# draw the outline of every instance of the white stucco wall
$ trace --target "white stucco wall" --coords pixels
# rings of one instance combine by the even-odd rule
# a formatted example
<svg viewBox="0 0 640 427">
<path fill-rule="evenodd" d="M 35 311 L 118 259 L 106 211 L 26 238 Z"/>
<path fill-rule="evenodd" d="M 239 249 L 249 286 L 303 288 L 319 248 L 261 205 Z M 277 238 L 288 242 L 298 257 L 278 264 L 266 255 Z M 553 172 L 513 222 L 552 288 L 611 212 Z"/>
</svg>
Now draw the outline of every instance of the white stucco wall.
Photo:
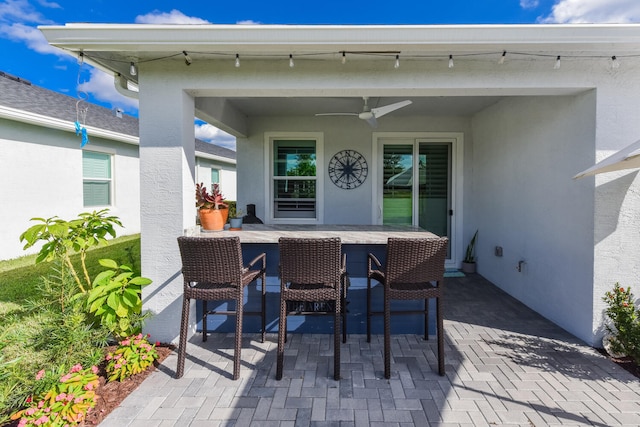
<svg viewBox="0 0 640 427">
<path fill-rule="evenodd" d="M 256 215 L 264 221 L 269 222 L 266 206 L 269 199 L 265 186 L 265 176 L 269 173 L 265 166 L 268 162 L 264 146 L 266 133 L 277 134 L 282 131 L 291 134 L 310 132 L 321 132 L 324 138 L 323 164 L 319 173 L 324 185 L 323 219 L 326 224 L 370 224 L 376 221 L 377 208 L 372 207 L 372 192 L 375 186 L 372 168 L 380 166 L 374 161 L 377 156 L 373 152 L 373 133 L 396 134 L 400 136 L 415 132 L 432 133 L 462 132 L 469 144 L 472 140 L 470 118 L 462 116 L 429 117 L 425 116 L 407 117 L 394 117 L 390 115 L 381 120 L 378 128 L 373 129 L 364 122 L 353 117 L 256 117 L 250 119 L 252 134 L 249 138 L 238 138 L 238 184 L 241 189 L 238 200 L 242 207 L 250 202 L 256 204 Z M 352 149 L 361 153 L 367 161 L 370 172 L 365 182 L 357 188 L 347 190 L 336 187 L 329 178 L 326 172 L 329 160 L 335 154 L 342 149 Z M 463 210 L 455 214 L 464 215 Z"/>
<path fill-rule="evenodd" d="M 82 176 L 82 150 L 80 146 L 80 138 L 73 133 L 45 128 L 8 120 L 0 119 L 0 183 L 2 198 L 0 206 L 0 259 L 9 259 L 36 252 L 33 248 L 24 252 L 18 236 L 34 223 L 29 220 L 34 217 L 50 218 L 54 215 L 66 220 L 75 219 L 79 213 L 97 210 L 101 207 L 83 207 Z M 139 196 L 139 176 L 137 147 L 89 136 L 91 141 L 84 149 L 115 153 L 113 163 L 114 177 L 114 204 L 109 207 L 111 214 L 119 217 L 125 227 L 117 230 L 118 235 L 132 234 L 140 232 L 140 224 L 138 204 Z"/>
<path fill-rule="evenodd" d="M 530 97 L 507 99 L 474 116 L 473 170 L 470 175 L 471 187 L 469 202 L 474 213 L 468 232 L 479 230 L 477 248 L 479 273 L 532 308 L 587 342 L 591 339 L 593 278 L 593 189 L 587 182 L 576 182 L 571 179 L 592 156 L 595 137 L 595 90 L 580 95 L 559 97 Z M 495 246 L 503 247 L 503 257 L 496 257 L 494 253 Z M 520 260 L 526 263 L 520 273 L 516 268 Z"/>
<path fill-rule="evenodd" d="M 226 200 L 236 200 L 237 196 L 237 186 L 235 165 L 231 165 L 227 163 L 218 162 L 208 159 L 198 159 L 196 167 L 196 182 L 202 182 L 207 188 L 211 189 L 211 170 L 216 169 L 220 171 L 220 190 Z"/>
</svg>

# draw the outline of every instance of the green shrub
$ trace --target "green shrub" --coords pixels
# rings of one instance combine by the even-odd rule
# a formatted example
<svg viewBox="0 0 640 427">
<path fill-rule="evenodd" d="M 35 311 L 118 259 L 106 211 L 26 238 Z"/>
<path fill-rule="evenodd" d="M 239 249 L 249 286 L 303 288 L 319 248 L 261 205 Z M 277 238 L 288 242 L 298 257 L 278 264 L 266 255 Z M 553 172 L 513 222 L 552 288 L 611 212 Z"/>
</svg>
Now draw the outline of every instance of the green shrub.
<svg viewBox="0 0 640 427">
<path fill-rule="evenodd" d="M 614 337 L 611 343 L 613 351 L 625 354 L 633 358 L 636 363 L 640 365 L 640 311 L 635 305 L 635 300 L 629 286 L 626 290 L 619 283 L 615 283 L 612 291 L 607 291 L 603 299 L 607 304 L 606 313 L 612 324 L 607 324 L 606 328 Z"/>
<path fill-rule="evenodd" d="M 86 257 L 87 251 L 107 242 L 106 236 L 116 237 L 114 225 L 123 226 L 117 217 L 108 215 L 108 208 L 103 210 L 79 214 L 77 219 L 69 221 L 63 220 L 55 216 L 47 219 L 41 218 L 32 218 L 32 221 L 41 222 L 31 227 L 21 234 L 20 241 L 26 242 L 24 249 L 30 248 L 40 241 L 44 243 L 36 259 L 36 263 L 47 261 L 60 260 L 63 267 L 68 269 L 82 293 L 91 287 L 91 280 L 86 263 Z M 72 262 L 71 256 L 76 253 L 80 256 L 80 273 Z"/>
<path fill-rule="evenodd" d="M 106 369 L 109 381 L 121 381 L 131 376 L 142 372 L 152 365 L 158 357 L 157 351 L 155 349 L 155 345 L 151 345 L 148 341 L 149 335 L 144 336 L 141 334 L 129 337 L 121 341 L 117 349 L 106 356 L 107 364 Z"/>
<path fill-rule="evenodd" d="M 150 279 L 142 277 L 134 277 L 134 273 L 131 267 L 127 265 L 118 265 L 115 261 L 108 259 L 103 259 L 98 262 L 108 269 L 97 275 L 92 288 L 87 297 L 87 308 L 89 312 L 94 314 L 100 319 L 100 323 L 105 327 L 117 338 L 123 338 L 140 332 L 144 319 L 149 316 L 141 314 L 142 308 L 142 301 L 141 297 L 142 287 L 151 283 Z"/>
<path fill-rule="evenodd" d="M 63 251 L 63 256 L 49 261 L 41 259 L 34 266 L 35 254 L 18 260 L 0 261 L 0 354 L 3 358 L 0 362 L 0 425 L 7 421 L 10 415 L 27 404 L 31 396 L 44 393 L 59 382 L 59 378 L 49 374 L 36 381 L 36 370 L 42 367 L 48 371 L 65 372 L 78 363 L 84 366 L 99 365 L 104 359 L 104 349 L 111 334 L 87 308 L 87 293 L 82 293 L 64 258 L 69 254 L 69 260 L 75 271 L 80 273 L 80 277 L 85 277 L 84 269 L 89 277 L 95 277 L 105 268 L 99 264 L 98 259 L 110 258 L 133 266 L 134 275 L 140 275 L 140 238 L 138 234 L 109 241 L 109 246 L 84 246 L 85 252 Z M 135 314 L 132 319 L 139 329 Z"/>
</svg>

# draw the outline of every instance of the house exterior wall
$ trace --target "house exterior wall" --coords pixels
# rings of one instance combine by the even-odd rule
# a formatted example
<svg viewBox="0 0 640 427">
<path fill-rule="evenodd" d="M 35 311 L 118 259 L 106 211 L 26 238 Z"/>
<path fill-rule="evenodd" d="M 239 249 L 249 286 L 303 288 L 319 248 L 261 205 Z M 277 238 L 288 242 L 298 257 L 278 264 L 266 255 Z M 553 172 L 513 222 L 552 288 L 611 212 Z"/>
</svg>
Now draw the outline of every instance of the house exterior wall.
<svg viewBox="0 0 640 427">
<path fill-rule="evenodd" d="M 79 137 L 70 132 L 55 130 L 0 118 L 0 145 L 2 149 L 0 156 L 0 183 L 3 200 L 0 209 L 0 259 L 9 259 L 36 252 L 39 248 L 32 248 L 26 251 L 22 249 L 23 245 L 19 240 L 19 235 L 34 223 L 29 220 L 34 217 L 48 218 L 54 216 L 68 220 L 76 218 L 79 213 L 96 210 L 101 207 L 83 207 L 82 166 L 82 151 Z M 114 204 L 109 207 L 111 214 L 119 217 L 125 227 L 116 229 L 118 235 L 134 234 L 140 232 L 139 203 L 139 173 L 137 147 L 90 136 L 90 143 L 85 149 L 113 153 Z"/>
<path fill-rule="evenodd" d="M 39 246 L 24 251 L 19 235 L 35 223 L 29 220 L 34 217 L 47 218 L 55 216 L 67 220 L 76 218 L 79 213 L 102 209 L 102 207 L 83 207 L 83 181 L 81 139 L 73 133 L 0 118 L 0 146 L 3 150 L 0 156 L 0 187 L 3 200 L 0 206 L 0 261 L 38 252 Z M 140 191 L 139 146 L 88 135 L 91 141 L 83 150 L 103 152 L 113 154 L 113 203 L 109 207 L 110 213 L 121 220 L 123 227 L 116 227 L 117 236 L 140 233 Z M 204 158 L 198 158 L 200 166 L 198 172 L 210 186 L 211 180 L 211 168 L 220 169 L 224 195 L 231 200 L 236 200 L 236 166 Z"/>
<path fill-rule="evenodd" d="M 476 115 L 473 120 L 474 139 L 470 202 L 474 214 L 467 229 L 469 233 L 479 229 L 477 245 L 478 269 L 483 276 L 544 316 L 586 341 L 591 340 L 593 315 L 593 231 L 594 225 L 593 204 L 594 196 L 591 186 L 571 180 L 572 175 L 583 167 L 587 153 L 592 152 L 595 138 L 596 95 L 594 90 L 575 96 L 551 97 L 520 97 L 504 100 Z M 503 256 L 497 257 L 493 253 L 496 246 L 503 247 Z M 517 267 L 521 260 L 525 263 L 519 272 Z"/>
<path fill-rule="evenodd" d="M 323 157 L 324 161 L 318 174 L 324 183 L 323 222 L 329 224 L 372 224 L 378 221 L 378 207 L 372 205 L 372 193 L 376 187 L 372 169 L 379 166 L 375 162 L 378 155 L 373 153 L 373 136 L 375 132 L 384 130 L 385 134 L 395 133 L 399 136 L 414 132 L 462 132 L 471 139 L 470 118 L 461 116 L 427 117 L 395 117 L 389 115 L 380 120 L 382 124 L 376 129 L 370 128 L 365 122 L 354 117 L 261 117 L 250 118 L 252 133 L 248 138 L 237 138 L 238 174 L 238 185 L 241 190 L 238 195 L 238 201 L 241 207 L 251 202 L 256 205 L 256 215 L 266 222 L 270 222 L 267 213 L 267 205 L 270 196 L 266 190 L 268 184 L 265 180 L 269 173 L 269 164 L 268 151 L 263 147 L 266 143 L 264 135 L 282 132 L 295 135 L 296 133 L 321 132 L 324 138 Z M 336 187 L 331 181 L 326 171 L 330 158 L 339 151 L 352 148 L 362 154 L 366 160 L 369 168 L 368 177 L 362 185 L 354 189 L 347 190 Z"/>
<path fill-rule="evenodd" d="M 177 168 L 166 179 L 181 177 L 176 185 L 163 187 L 153 183 L 152 194 L 170 199 L 171 192 L 183 189 L 183 207 L 169 206 L 164 213 L 181 225 L 168 225 L 149 231 L 153 237 L 143 252 L 143 267 L 158 285 L 145 291 L 155 299 L 146 305 L 159 315 L 149 327 L 161 340 L 176 341 L 180 290 L 178 254 L 174 244 L 192 207 L 193 166 L 184 157 L 193 136 L 183 126 L 192 116 L 195 96 L 361 96 L 364 91 L 371 95 L 462 96 L 504 96 L 503 100 L 471 117 L 385 117 L 380 131 L 438 131 L 463 132 L 465 141 L 464 168 L 459 175 L 464 181 L 464 234 L 466 242 L 479 229 L 478 272 L 588 343 L 598 346 L 602 328 L 602 295 L 617 281 L 632 286 L 640 266 L 637 260 L 640 198 L 635 172 L 624 172 L 573 181 L 572 176 L 639 137 L 640 60 L 627 57 L 619 71 L 609 70 L 607 61 L 573 59 L 564 61 L 560 70 L 552 70 L 552 63 L 538 59 L 514 60 L 499 66 L 495 62 L 467 60 L 457 62 L 453 71 L 436 62 L 404 61 L 399 71 L 382 62 L 352 61 L 348 70 L 324 61 L 297 62 L 294 71 L 275 61 L 236 69 L 214 61 L 192 65 L 187 71 L 180 62 L 140 64 L 141 109 L 155 112 L 141 129 L 141 146 L 158 151 L 145 161 L 169 163 Z M 258 217 L 266 215 L 264 132 L 323 132 L 325 159 L 344 148 L 361 149 L 366 158 L 371 158 L 371 130 L 348 118 L 282 117 L 248 117 L 246 138 L 238 138 L 238 204 L 256 203 Z M 358 190 L 339 191 L 325 178 L 325 222 L 371 222 L 371 180 Z M 366 215 L 353 215 L 351 208 L 331 211 L 332 206 L 356 206 Z M 493 256 L 494 246 L 503 246 L 503 258 Z M 173 110 L 151 109 L 152 105 L 171 105 Z M 525 261 L 522 273 L 515 270 L 519 260 Z M 158 224 L 160 217 L 148 220 L 149 228 Z M 183 146 L 176 146 L 171 138 L 182 138 Z M 251 69 L 261 69 L 257 78 Z M 159 166 L 148 164 L 150 171 Z"/>
<path fill-rule="evenodd" d="M 237 196 L 237 189 L 235 165 L 227 164 L 213 160 L 207 159 L 198 159 L 196 167 L 196 181 L 199 182 L 204 183 L 207 188 L 211 188 L 212 180 L 211 181 L 212 172 L 211 174 L 212 169 L 217 169 L 220 173 L 220 190 L 225 198 L 228 200 L 236 200 Z"/>
</svg>

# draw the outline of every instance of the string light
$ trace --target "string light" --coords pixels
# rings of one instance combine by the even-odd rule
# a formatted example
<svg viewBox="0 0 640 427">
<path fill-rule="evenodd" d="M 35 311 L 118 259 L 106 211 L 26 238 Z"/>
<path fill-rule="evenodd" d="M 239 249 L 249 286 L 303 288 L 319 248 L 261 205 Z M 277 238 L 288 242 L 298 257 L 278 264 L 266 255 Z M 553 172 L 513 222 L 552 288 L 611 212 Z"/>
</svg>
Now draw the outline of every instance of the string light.
<svg viewBox="0 0 640 427">
<path fill-rule="evenodd" d="M 561 57 L 562 56 L 558 55 L 555 63 L 553 68 L 557 70 L 561 68 Z"/>
<path fill-rule="evenodd" d="M 504 51 L 503 52 L 498 62 L 500 65 L 504 64 L 506 57 L 506 53 L 508 52 Z"/>
<path fill-rule="evenodd" d="M 346 52 L 344 51 L 343 50 L 342 55 L 341 61 L 343 65 L 346 64 Z"/>
<path fill-rule="evenodd" d="M 192 64 L 192 60 L 191 58 L 186 51 L 183 51 L 184 59 L 186 65 L 189 66 Z"/>
<path fill-rule="evenodd" d="M 186 65 L 191 65 L 193 61 L 188 52 L 183 51 L 133 62 L 129 59 L 119 60 L 92 54 L 88 56 L 85 52 L 80 51 L 77 58 L 78 64 L 83 64 L 85 57 L 94 60 L 105 60 L 129 65 L 129 73 L 132 77 L 138 74 L 138 65 L 141 63 L 165 60 L 169 60 L 178 56 L 183 56 Z M 621 56 L 612 55 L 577 55 L 562 55 L 566 58 L 573 58 L 584 61 L 608 59 L 610 69 L 619 69 Z M 561 69 L 561 56 L 547 53 L 509 52 L 510 57 L 524 57 L 545 58 L 556 56 L 556 60 L 553 69 Z M 372 52 L 364 51 L 362 52 L 349 52 L 350 55 L 357 55 L 386 58 L 395 57 L 394 68 L 399 68 L 399 52 Z M 463 57 L 494 57 L 499 54 L 498 64 L 504 64 L 508 52 L 504 50 L 500 52 L 489 52 L 461 54 L 456 56 Z M 202 56 L 235 57 L 235 66 L 239 67 L 240 62 L 239 53 L 213 52 L 196 52 Z M 335 52 L 327 51 L 304 54 L 300 56 L 315 56 L 340 55 L 342 63 L 346 63 L 346 51 Z M 442 56 L 431 54 L 413 54 L 408 58 L 430 60 L 440 60 Z M 448 68 L 454 68 L 453 54 L 448 54 Z M 289 67 L 295 67 L 293 54 L 289 54 Z M 640 58 L 640 54 L 622 55 L 623 58 Z M 264 58 L 275 59 L 274 55 L 265 53 Z"/>
<path fill-rule="evenodd" d="M 620 64 L 616 56 L 615 55 L 611 57 L 611 68 L 614 69 L 618 69 L 620 66 Z"/>
</svg>

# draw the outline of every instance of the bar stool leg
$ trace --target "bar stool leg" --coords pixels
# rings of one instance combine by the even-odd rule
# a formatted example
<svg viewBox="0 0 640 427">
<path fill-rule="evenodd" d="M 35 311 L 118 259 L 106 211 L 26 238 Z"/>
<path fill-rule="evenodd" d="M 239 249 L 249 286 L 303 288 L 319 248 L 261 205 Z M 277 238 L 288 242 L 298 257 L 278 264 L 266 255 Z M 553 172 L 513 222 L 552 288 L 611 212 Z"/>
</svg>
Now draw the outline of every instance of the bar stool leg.
<svg viewBox="0 0 640 427">
<path fill-rule="evenodd" d="M 284 349 L 285 342 L 286 336 L 286 302 L 281 295 L 278 335 L 277 363 L 276 372 L 276 380 L 281 380 L 283 375 Z"/>
<path fill-rule="evenodd" d="M 183 302 L 181 322 L 179 343 L 178 352 L 178 358 L 175 378 L 180 378 L 183 376 L 186 353 L 187 336 L 188 328 L 188 324 L 190 304 L 190 299 L 183 296 Z"/>
<path fill-rule="evenodd" d="M 207 300 L 203 300 L 202 303 L 203 310 L 202 323 L 202 341 L 205 342 L 207 341 L 207 317 L 208 307 Z"/>
<path fill-rule="evenodd" d="M 441 297 L 436 297 L 436 307 L 437 325 L 438 355 L 439 375 L 444 377 L 445 373 L 444 347 L 443 319 L 442 314 L 442 306 Z"/>
<path fill-rule="evenodd" d="M 367 312 L 367 316 L 366 320 L 367 324 L 367 342 L 371 342 L 371 279 L 367 277 L 367 292 L 366 296 Z"/>
</svg>

